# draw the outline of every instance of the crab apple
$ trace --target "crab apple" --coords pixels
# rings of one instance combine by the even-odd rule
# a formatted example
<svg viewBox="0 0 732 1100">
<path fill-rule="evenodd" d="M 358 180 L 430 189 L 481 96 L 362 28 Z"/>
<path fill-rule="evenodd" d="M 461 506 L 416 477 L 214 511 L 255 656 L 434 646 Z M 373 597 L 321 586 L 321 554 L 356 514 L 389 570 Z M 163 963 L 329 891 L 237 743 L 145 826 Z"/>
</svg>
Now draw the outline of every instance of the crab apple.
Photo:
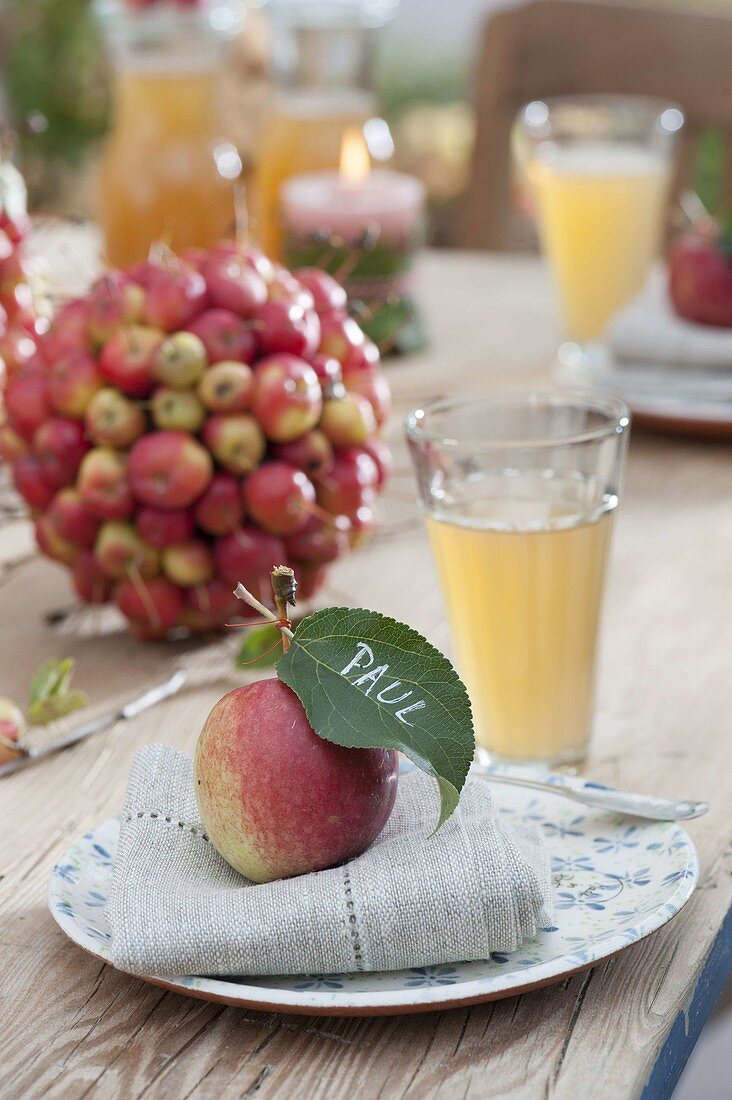
<svg viewBox="0 0 732 1100">
<path fill-rule="evenodd" d="M 350 393 L 357 394 L 366 399 L 371 406 L 376 420 L 376 424 L 380 428 L 384 426 L 391 412 L 391 391 L 388 382 L 382 372 L 350 372 L 345 375 L 344 382 L 346 390 Z"/>
<path fill-rule="evenodd" d="M 73 482 L 82 459 L 89 450 L 89 445 L 84 436 L 83 426 L 80 422 L 59 417 L 50 417 L 36 431 L 33 438 L 33 447 L 40 460 L 44 478 L 56 489 Z"/>
<path fill-rule="evenodd" d="M 392 454 L 391 450 L 384 440 L 377 436 L 368 440 L 362 445 L 362 449 L 371 456 L 377 466 L 378 474 L 377 488 L 381 489 L 385 486 L 391 473 L 392 461 Z"/>
<path fill-rule="evenodd" d="M 292 272 L 280 264 L 274 264 L 272 277 L 268 283 L 268 296 L 270 301 L 284 302 L 297 305 L 306 310 L 314 310 L 314 297 L 295 276 Z"/>
<path fill-rule="evenodd" d="M 270 300 L 259 308 L 256 315 L 258 344 L 261 355 L 278 352 L 286 352 L 296 356 L 308 357 L 318 350 L 320 338 L 320 323 L 317 314 L 311 309 L 306 309 L 294 302 Z"/>
<path fill-rule="evenodd" d="M 209 623 L 212 617 L 217 618 L 225 614 L 234 613 L 246 616 L 250 610 L 233 595 L 232 586 L 220 578 L 215 577 L 207 581 L 190 586 L 185 590 L 184 597 L 186 607 L 200 615 L 209 617 Z M 258 613 L 252 611 L 251 618 Z"/>
<path fill-rule="evenodd" d="M 12 374 L 33 360 L 38 355 L 38 343 L 25 329 L 10 326 L 4 333 L 0 339 L 0 356 L 6 367 L 8 374 Z"/>
<path fill-rule="evenodd" d="M 43 338 L 44 353 L 50 364 L 68 352 L 74 350 L 91 350 L 91 340 L 89 332 L 90 306 L 86 299 L 75 299 L 64 304 L 55 315 L 48 331 Z"/>
<path fill-rule="evenodd" d="M 89 548 L 94 544 L 99 528 L 99 521 L 89 512 L 76 488 L 68 486 L 59 490 L 51 503 L 48 514 L 56 531 L 64 539 L 79 546 Z"/>
<path fill-rule="evenodd" d="M 88 317 L 87 330 L 92 339 L 99 345 L 109 339 L 121 326 L 141 321 L 145 295 L 144 290 L 127 275 L 118 271 L 111 271 L 101 277 L 92 287 L 88 297 Z"/>
<path fill-rule="evenodd" d="M 18 283 L 9 290 L 3 289 L 2 295 L 5 314 L 8 323 L 14 326 L 21 327 L 30 332 L 34 332 L 37 318 L 34 296 L 31 287 L 24 283 Z"/>
<path fill-rule="evenodd" d="M 195 522 L 202 530 L 211 535 L 220 536 L 228 534 L 240 527 L 244 514 L 239 483 L 233 476 L 217 471 L 208 486 L 194 507 Z"/>
<path fill-rule="evenodd" d="M 146 323 L 170 333 L 184 328 L 206 307 L 207 291 L 205 279 L 195 268 L 184 262 L 178 261 L 167 265 L 150 265 L 144 277 L 145 296 L 143 314 Z"/>
<path fill-rule="evenodd" d="M 218 463 L 231 473 L 238 474 L 246 474 L 257 466 L 265 455 L 266 441 L 259 423 L 254 417 L 246 414 L 218 415 L 209 418 L 204 425 L 203 439 Z"/>
<path fill-rule="evenodd" d="M 378 346 L 370 339 L 366 337 L 363 342 L 353 349 L 347 359 L 344 368 L 348 373 L 361 372 L 367 373 L 375 371 L 379 366 L 381 358 Z"/>
<path fill-rule="evenodd" d="M 212 578 L 214 571 L 213 557 L 208 545 L 201 538 L 192 540 L 167 547 L 160 552 L 163 572 L 174 584 L 184 587 L 202 583 Z"/>
<path fill-rule="evenodd" d="M 248 476 L 243 489 L 245 505 L 251 518 L 267 532 L 280 536 L 291 535 L 305 526 L 315 503 L 315 488 L 303 471 L 284 462 L 270 461 L 261 466 Z"/>
<path fill-rule="evenodd" d="M 148 396 L 154 385 L 152 366 L 153 360 L 163 338 L 162 330 L 139 325 L 130 325 L 117 331 L 103 347 L 99 361 L 99 367 L 105 378 L 129 396 L 138 397 Z"/>
<path fill-rule="evenodd" d="M 165 632 L 177 624 L 183 610 L 183 598 L 178 588 L 164 577 L 154 577 L 150 579 L 141 579 L 128 577 L 120 581 L 114 591 L 114 600 L 120 610 L 129 619 L 143 627 L 149 627 L 155 632 Z"/>
<path fill-rule="evenodd" d="M 193 517 L 187 510 L 164 510 L 146 506 L 139 509 L 135 518 L 136 526 L 139 533 L 148 544 L 159 549 L 183 542 L 189 539 L 193 533 L 194 527 Z"/>
<path fill-rule="evenodd" d="M 315 310 L 319 313 L 345 309 L 347 302 L 346 292 L 342 285 L 328 273 L 318 268 L 300 268 L 293 273 L 297 280 L 312 296 Z"/>
<path fill-rule="evenodd" d="M 207 363 L 206 348 L 198 336 L 191 332 L 181 331 L 173 334 L 165 339 L 158 347 L 152 361 L 151 369 L 156 380 L 168 386 L 179 389 L 184 389 L 197 383 L 203 373 Z"/>
<path fill-rule="evenodd" d="M 178 390 L 166 387 L 161 387 L 153 394 L 150 405 L 153 420 L 157 428 L 183 431 L 195 434 L 200 430 L 206 417 L 206 412 L 201 402 L 193 392 Z"/>
<path fill-rule="evenodd" d="M 325 564 L 335 560 L 347 552 L 350 544 L 351 521 L 345 516 L 334 516 L 332 522 L 325 522 L 321 517 L 311 515 L 303 528 L 286 539 L 288 560 Z"/>
<path fill-rule="evenodd" d="M 320 429 L 335 447 L 357 446 L 364 443 L 376 430 L 376 421 L 373 410 L 369 402 L 359 394 L 347 393 L 342 398 L 329 398 L 324 402 L 322 414 L 319 424 Z"/>
<path fill-rule="evenodd" d="M 313 368 L 303 360 L 289 354 L 279 354 L 260 360 L 255 371 L 255 386 L 251 408 L 261 424 L 267 438 L 276 443 L 290 442 L 315 426 L 320 418 L 322 407 L 322 396 L 319 381 Z"/>
<path fill-rule="evenodd" d="M 236 361 L 251 362 L 255 355 L 257 343 L 255 334 L 250 324 L 229 310 L 215 308 L 204 311 L 187 325 L 187 330 L 199 337 L 204 344 L 209 362 L 213 364 L 223 361 Z"/>
<path fill-rule="evenodd" d="M 200 496 L 210 481 L 213 471 L 213 464 L 209 452 L 193 437 L 181 431 L 157 431 L 144 436 L 133 445 L 129 455 L 129 473 L 133 494 L 141 503 L 164 509 L 176 509 L 188 507 Z"/>
<path fill-rule="evenodd" d="M 369 504 L 374 498 L 378 480 L 378 469 L 376 463 L 370 454 L 360 448 L 349 448 L 336 453 L 333 469 L 322 478 L 317 487 L 317 498 L 320 505 L 332 514 L 343 514 L 352 517 L 363 504 Z"/>
<path fill-rule="evenodd" d="M 309 361 L 316 373 L 323 389 L 331 388 L 339 385 L 343 381 L 341 364 L 337 359 L 317 353 L 309 357 Z"/>
<path fill-rule="evenodd" d="M 6 462 L 11 463 L 15 461 L 28 450 L 28 443 L 8 423 L 0 424 L 0 459 L 4 459 Z"/>
<path fill-rule="evenodd" d="M 354 320 L 345 313 L 337 311 L 321 315 L 320 319 L 321 329 L 321 336 L 318 349 L 320 353 L 337 359 L 344 367 L 356 356 L 366 340 L 365 334 Z"/>
<path fill-rule="evenodd" d="M 85 430 L 88 437 L 96 444 L 104 444 L 125 449 L 129 447 L 145 432 L 146 420 L 144 412 L 140 405 L 113 387 L 104 387 L 95 393 L 90 402 L 85 414 Z"/>
<path fill-rule="evenodd" d="M 252 525 L 246 525 L 229 535 L 215 540 L 214 555 L 218 575 L 230 584 L 252 581 L 257 589 L 255 594 L 259 595 L 259 587 L 266 588 L 269 582 L 269 574 L 272 568 L 285 560 L 285 546 L 282 540 Z"/>
<path fill-rule="evenodd" d="M 114 520 L 104 523 L 97 536 L 94 546 L 95 559 L 103 573 L 112 579 L 120 579 L 131 570 L 145 578 L 155 577 L 159 570 L 159 556 L 157 550 L 146 543 L 132 524 Z"/>
<path fill-rule="evenodd" d="M 77 554 L 72 567 L 72 584 L 77 595 L 85 602 L 92 604 L 102 604 L 108 602 L 111 597 L 112 589 L 112 582 L 101 570 L 91 550 L 82 547 Z"/>
<path fill-rule="evenodd" d="M 198 384 L 197 393 L 206 408 L 213 412 L 222 413 L 232 413 L 248 411 L 251 403 L 254 386 L 254 376 L 251 368 L 246 364 L 234 361 L 221 361 L 207 370 Z"/>
<path fill-rule="evenodd" d="M 298 696 L 280 680 L 274 677 L 236 688 L 216 703 L 201 731 L 194 758 L 194 789 L 205 832 L 217 850 L 238 871 L 254 882 L 264 882 L 338 865 L 364 852 L 384 828 L 396 800 L 399 760 L 394 749 L 343 748 L 315 734 Z"/>
<path fill-rule="evenodd" d="M 257 308 L 267 302 L 268 292 L 267 285 L 260 275 L 247 263 L 243 256 L 234 253 L 230 254 L 214 253 L 204 263 L 201 270 L 206 282 L 210 302 L 214 307 L 226 309 L 245 317 L 251 316 Z"/>
<path fill-rule="evenodd" d="M 41 460 L 37 455 L 30 453 L 19 455 L 13 466 L 13 480 L 16 488 L 31 509 L 41 511 L 47 508 L 54 496 L 54 490 L 44 478 Z"/>
<path fill-rule="evenodd" d="M 370 540 L 376 528 L 376 517 L 373 508 L 367 504 L 362 504 L 351 517 L 351 528 L 349 540 L 351 548 L 355 548 L 364 544 Z"/>
<path fill-rule="evenodd" d="M 5 391 L 5 405 L 9 422 L 21 436 L 30 441 L 38 427 L 51 415 L 48 397 L 48 380 L 42 367 L 34 360 L 21 368 L 8 378 Z"/>
<path fill-rule="evenodd" d="M 81 462 L 76 484 L 82 501 L 93 516 L 103 520 L 122 520 L 130 517 L 134 509 L 134 502 L 128 478 L 128 467 L 126 456 L 110 447 L 100 446 L 89 451 Z"/>
<path fill-rule="evenodd" d="M 49 400 L 52 407 L 60 415 L 76 419 L 83 419 L 90 403 L 94 396 L 104 385 L 104 380 L 97 367 L 96 361 L 86 352 L 81 350 L 71 350 L 52 364 L 48 379 Z"/>
<path fill-rule="evenodd" d="M 53 524 L 51 517 L 47 514 L 38 518 L 35 524 L 35 534 L 37 545 L 43 554 L 58 562 L 72 566 L 79 550 L 79 546 L 63 538 L 58 532 Z"/>
<path fill-rule="evenodd" d="M 261 249 L 252 245 L 248 245 L 240 250 L 249 266 L 259 274 L 266 284 L 271 283 L 275 276 L 275 265 Z"/>
<path fill-rule="evenodd" d="M 303 470 L 311 480 L 316 481 L 331 469 L 334 461 L 333 447 L 325 434 L 316 428 L 288 443 L 275 444 L 272 449 L 272 453 L 275 458 L 288 463 Z"/>
</svg>

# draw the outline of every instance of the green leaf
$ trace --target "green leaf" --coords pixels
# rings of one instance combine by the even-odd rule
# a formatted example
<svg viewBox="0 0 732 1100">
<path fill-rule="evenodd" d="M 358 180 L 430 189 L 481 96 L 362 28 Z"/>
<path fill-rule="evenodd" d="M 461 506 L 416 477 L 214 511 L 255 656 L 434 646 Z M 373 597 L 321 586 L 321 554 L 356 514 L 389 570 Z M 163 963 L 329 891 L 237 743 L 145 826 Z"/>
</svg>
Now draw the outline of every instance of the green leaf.
<svg viewBox="0 0 732 1100">
<path fill-rule="evenodd" d="M 66 658 L 62 660 L 51 659 L 43 663 L 32 677 L 29 696 L 28 718 L 33 725 L 45 725 L 85 706 L 88 700 L 85 694 L 77 690 L 69 690 L 74 668 L 74 658 Z"/>
<path fill-rule="evenodd" d="M 234 662 L 234 666 L 238 668 L 247 668 L 255 670 L 274 667 L 282 655 L 281 638 L 279 630 L 272 625 L 264 625 L 254 628 L 248 628 Z M 301 620 L 292 620 L 296 622 Z"/>
<path fill-rule="evenodd" d="M 299 695 L 313 729 L 324 739 L 348 747 L 397 749 L 439 782 L 441 809 L 437 829 L 455 809 L 475 751 L 471 709 L 466 689 L 449 661 L 418 632 L 394 619 L 369 610 L 331 607 L 306 617 L 296 629 L 290 650 L 281 656 L 275 668 L 280 679 Z"/>
</svg>

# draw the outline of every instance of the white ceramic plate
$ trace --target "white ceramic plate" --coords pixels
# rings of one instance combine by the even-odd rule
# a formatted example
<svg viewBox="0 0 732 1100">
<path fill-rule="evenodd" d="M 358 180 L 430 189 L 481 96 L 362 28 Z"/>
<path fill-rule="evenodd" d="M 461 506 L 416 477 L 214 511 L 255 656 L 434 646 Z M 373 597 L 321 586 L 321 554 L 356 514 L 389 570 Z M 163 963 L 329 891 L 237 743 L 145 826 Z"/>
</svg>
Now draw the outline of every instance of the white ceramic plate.
<svg viewBox="0 0 732 1100">
<path fill-rule="evenodd" d="M 315 974 L 227 980 L 193 976 L 179 978 L 142 976 L 145 980 L 199 998 L 250 1008 L 322 1015 L 372 1015 L 433 1010 L 506 997 L 558 981 L 622 950 L 667 923 L 689 899 L 698 877 L 698 863 L 693 844 L 682 828 L 671 823 L 650 823 L 588 809 L 552 793 L 543 793 L 497 785 L 493 793 L 500 814 L 528 819 L 543 829 L 552 856 L 555 891 L 555 923 L 511 955 L 497 954 L 486 960 L 375 974 Z M 48 900 L 51 913 L 64 932 L 83 949 L 108 962 L 111 956 L 110 932 L 104 913 L 120 828 L 117 818 L 107 820 L 73 844 L 58 861 L 50 875 Z"/>
</svg>

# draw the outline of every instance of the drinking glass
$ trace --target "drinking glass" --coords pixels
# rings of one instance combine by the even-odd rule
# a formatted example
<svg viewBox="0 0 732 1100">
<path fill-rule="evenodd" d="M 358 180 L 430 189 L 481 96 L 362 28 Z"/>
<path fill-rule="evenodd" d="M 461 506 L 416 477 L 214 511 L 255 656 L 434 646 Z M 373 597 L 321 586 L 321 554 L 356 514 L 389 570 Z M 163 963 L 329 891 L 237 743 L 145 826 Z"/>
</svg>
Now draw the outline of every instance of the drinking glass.
<svg viewBox="0 0 732 1100">
<path fill-rule="evenodd" d="M 471 698 L 479 759 L 575 766 L 585 757 L 591 732 L 595 689 L 598 631 L 613 518 L 619 496 L 630 417 L 627 407 L 615 398 L 566 391 L 506 392 L 487 398 L 442 400 L 410 413 L 406 433 L 448 615 L 458 666 Z"/>
<path fill-rule="evenodd" d="M 645 283 L 651 265 L 660 248 L 672 173 L 672 159 L 676 139 L 685 119 L 678 105 L 653 98 L 611 95 L 557 97 L 530 103 L 520 111 L 515 149 L 530 186 L 544 248 L 555 277 L 568 339 L 581 344 L 598 339 L 617 310 L 636 296 Z"/>
</svg>

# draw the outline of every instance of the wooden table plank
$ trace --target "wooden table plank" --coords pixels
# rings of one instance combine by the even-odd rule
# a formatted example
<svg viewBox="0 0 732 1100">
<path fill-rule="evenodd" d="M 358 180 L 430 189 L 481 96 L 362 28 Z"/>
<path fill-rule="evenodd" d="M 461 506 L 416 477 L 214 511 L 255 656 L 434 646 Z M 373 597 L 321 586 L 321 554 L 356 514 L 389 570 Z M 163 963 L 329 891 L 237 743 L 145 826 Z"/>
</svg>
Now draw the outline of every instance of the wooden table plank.
<svg viewBox="0 0 732 1100">
<path fill-rule="evenodd" d="M 703 861 L 701 886 L 684 912 L 662 931 L 603 965 L 560 985 L 507 1001 L 444 1013 L 389 1019 L 315 1019 L 246 1012 L 201 1003 L 147 986 L 88 959 L 66 940 L 45 909 L 46 877 L 52 861 L 74 837 L 119 809 L 131 756 L 139 745 L 160 738 L 192 750 L 200 723 L 223 687 L 207 683 L 0 785 L 0 1019 L 3 1024 L 2 1097 L 69 1096 L 149 1097 L 399 1097 L 624 1098 L 668 1095 L 674 1074 L 653 1070 L 687 1014 L 707 1011 L 692 1003 L 731 903 L 732 690 L 727 658 L 732 649 L 732 515 L 729 509 L 732 469 L 726 447 L 668 440 L 637 434 L 631 445 L 625 498 L 618 519 L 605 622 L 597 723 L 590 768 L 597 779 L 654 793 L 711 799 L 712 813 L 689 827 Z M 546 276 L 536 260 L 445 254 L 426 258 L 423 287 L 434 343 L 429 353 L 389 367 L 399 417 L 412 405 L 441 393 L 486 392 L 498 385 L 526 385 L 545 378 L 557 337 Z M 30 672 L 44 655 L 75 652 L 79 679 L 95 698 L 137 690 L 165 673 L 172 659 L 167 647 L 142 647 L 121 635 L 73 642 L 48 630 L 43 614 L 68 602 L 67 578 L 59 567 L 41 561 L 0 576 L 0 691 L 23 697 Z M 329 593 L 408 619 L 439 646 L 449 650 L 449 638 L 428 547 L 412 502 L 413 486 L 400 448 L 383 537 L 336 567 Z M 0 561 L 15 550 L 6 535 L 0 535 Z M 713 956 L 718 975 L 729 963 Z"/>
</svg>

